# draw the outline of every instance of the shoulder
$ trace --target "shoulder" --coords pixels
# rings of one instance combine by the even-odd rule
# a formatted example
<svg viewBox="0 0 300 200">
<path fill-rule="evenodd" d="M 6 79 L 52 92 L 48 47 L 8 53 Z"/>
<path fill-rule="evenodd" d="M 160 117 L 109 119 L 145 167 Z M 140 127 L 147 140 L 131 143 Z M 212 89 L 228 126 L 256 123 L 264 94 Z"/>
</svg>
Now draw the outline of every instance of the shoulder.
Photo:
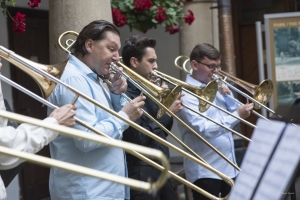
<svg viewBox="0 0 300 200">
<path fill-rule="evenodd" d="M 70 63 L 68 63 L 65 68 L 63 73 L 61 77 L 61 80 L 64 81 L 72 77 L 80 77 L 84 78 L 85 74 L 84 74 L 78 70 L 78 69 L 74 64 Z"/>
</svg>

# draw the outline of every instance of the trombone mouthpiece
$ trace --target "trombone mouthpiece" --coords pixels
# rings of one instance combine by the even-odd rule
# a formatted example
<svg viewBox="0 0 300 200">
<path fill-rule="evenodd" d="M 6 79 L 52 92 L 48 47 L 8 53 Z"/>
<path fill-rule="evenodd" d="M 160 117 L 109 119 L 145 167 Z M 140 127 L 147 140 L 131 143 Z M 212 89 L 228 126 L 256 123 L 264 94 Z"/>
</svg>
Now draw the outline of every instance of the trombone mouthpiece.
<svg viewBox="0 0 300 200">
<path fill-rule="evenodd" d="M 158 75 L 155 71 L 151 71 L 151 74 L 155 76 L 159 76 Z"/>
<path fill-rule="evenodd" d="M 219 77 L 215 74 L 213 74 L 212 77 L 212 79 L 217 80 L 219 80 Z"/>
</svg>

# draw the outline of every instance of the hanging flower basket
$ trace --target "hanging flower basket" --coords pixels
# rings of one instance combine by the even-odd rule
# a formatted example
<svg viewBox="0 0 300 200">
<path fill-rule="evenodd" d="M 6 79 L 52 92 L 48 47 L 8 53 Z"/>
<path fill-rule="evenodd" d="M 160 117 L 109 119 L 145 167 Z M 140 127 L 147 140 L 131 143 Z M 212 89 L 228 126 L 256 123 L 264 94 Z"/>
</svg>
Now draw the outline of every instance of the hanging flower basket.
<svg viewBox="0 0 300 200">
<path fill-rule="evenodd" d="M 150 29 L 157 28 L 157 25 L 161 25 L 165 27 L 166 31 L 172 34 L 179 32 L 182 25 L 184 23 L 191 25 L 195 18 L 193 13 L 190 9 L 185 15 L 183 12 L 183 0 L 111 0 L 112 14 L 114 23 L 117 27 L 121 27 L 127 24 L 131 30 L 137 30 L 146 33 Z M 190 2 L 193 0 L 186 0 L 186 2 Z"/>
</svg>

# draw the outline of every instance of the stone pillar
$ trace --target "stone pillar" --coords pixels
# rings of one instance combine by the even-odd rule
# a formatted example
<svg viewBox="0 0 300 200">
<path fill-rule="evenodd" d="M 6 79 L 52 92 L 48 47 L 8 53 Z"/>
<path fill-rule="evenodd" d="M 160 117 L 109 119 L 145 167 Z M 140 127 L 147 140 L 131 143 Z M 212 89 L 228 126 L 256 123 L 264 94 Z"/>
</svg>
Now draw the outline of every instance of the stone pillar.
<svg viewBox="0 0 300 200">
<path fill-rule="evenodd" d="M 49 0 L 49 31 L 50 63 L 55 64 L 61 62 L 67 58 L 67 54 L 59 47 L 58 43 L 58 39 L 61 34 L 66 31 L 73 31 L 80 32 L 83 27 L 89 23 L 95 20 L 102 19 L 112 22 L 111 5 L 109 0 L 90 0 L 86 1 L 78 0 Z"/>
<path fill-rule="evenodd" d="M 203 43 L 209 43 L 213 45 L 219 50 L 219 42 L 218 19 L 218 12 L 217 8 L 213 9 L 210 7 L 216 7 L 218 2 L 211 2 L 203 0 L 195 0 L 192 2 L 185 3 L 184 9 L 184 13 L 187 14 L 189 9 L 193 11 L 195 18 L 194 22 L 190 25 L 184 23 L 183 28 L 180 32 L 180 51 L 181 55 L 185 55 L 189 56 L 192 50 L 196 44 Z M 181 77 L 184 81 L 186 74 L 181 72 Z"/>
<path fill-rule="evenodd" d="M 231 0 L 218 0 L 218 4 L 219 10 L 218 8 L 219 21 L 220 47 L 220 51 L 222 55 L 221 61 L 222 65 L 222 70 L 229 73 L 230 74 L 235 76 L 236 74 L 235 59 L 234 51 L 233 30 L 232 26 L 231 5 Z"/>
</svg>

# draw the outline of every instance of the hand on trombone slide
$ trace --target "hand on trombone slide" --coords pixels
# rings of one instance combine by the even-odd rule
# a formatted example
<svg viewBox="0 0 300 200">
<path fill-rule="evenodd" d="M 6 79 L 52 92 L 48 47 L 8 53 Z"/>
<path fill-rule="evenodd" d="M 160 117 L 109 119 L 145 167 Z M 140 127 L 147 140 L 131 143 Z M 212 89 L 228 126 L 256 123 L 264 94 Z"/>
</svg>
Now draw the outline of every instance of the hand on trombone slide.
<svg viewBox="0 0 300 200">
<path fill-rule="evenodd" d="M 58 109 L 55 109 L 50 115 L 50 117 L 52 117 L 56 119 L 59 125 L 65 125 L 63 126 L 73 127 L 75 124 L 75 118 L 74 118 L 76 113 L 75 110 L 77 109 L 76 106 L 69 104 L 67 104 Z"/>
<path fill-rule="evenodd" d="M 137 97 L 129 102 L 129 103 L 124 106 L 121 110 L 126 113 L 131 121 L 136 121 L 143 113 L 142 107 L 143 107 L 145 103 L 144 100 L 147 98 L 144 96 L 139 96 Z"/>
<path fill-rule="evenodd" d="M 181 98 L 181 97 L 185 95 L 181 93 L 177 96 L 177 97 L 176 99 L 170 107 L 169 110 L 175 114 L 176 114 L 182 110 L 183 109 L 183 105 L 182 102 L 183 102 Z"/>
<path fill-rule="evenodd" d="M 247 101 L 247 103 L 238 107 L 237 112 L 241 118 L 245 119 L 250 116 L 252 109 L 253 111 L 254 104 L 252 103 L 248 103 Z"/>
<path fill-rule="evenodd" d="M 240 117 L 244 119 L 248 118 L 250 116 L 252 109 L 253 111 L 254 105 L 255 104 L 247 102 L 246 104 L 242 104 L 239 101 L 238 103 L 241 104 L 240 106 L 238 107 L 237 112 L 239 116 Z M 219 92 L 224 96 L 226 97 L 231 94 L 231 91 L 225 83 L 224 85 L 221 81 L 218 87 Z"/>
</svg>

